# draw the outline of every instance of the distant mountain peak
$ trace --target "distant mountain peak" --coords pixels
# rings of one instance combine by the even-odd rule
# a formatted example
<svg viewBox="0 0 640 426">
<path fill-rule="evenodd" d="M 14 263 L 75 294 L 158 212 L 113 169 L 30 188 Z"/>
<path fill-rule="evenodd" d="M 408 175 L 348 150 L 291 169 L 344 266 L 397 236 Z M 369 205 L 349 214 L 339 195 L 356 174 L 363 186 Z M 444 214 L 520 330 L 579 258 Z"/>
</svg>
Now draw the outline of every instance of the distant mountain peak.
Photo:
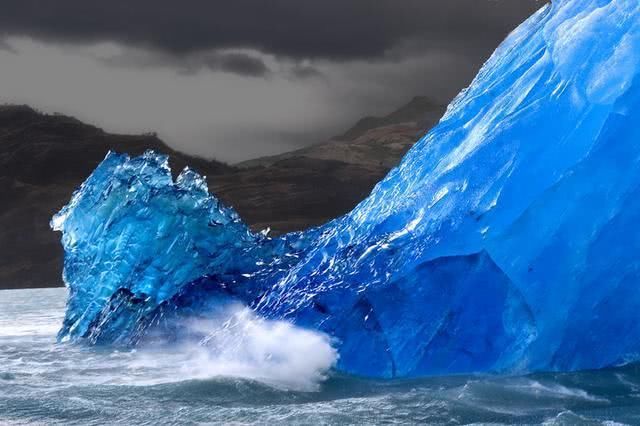
<svg viewBox="0 0 640 426">
<path fill-rule="evenodd" d="M 350 141 L 358 138 L 368 131 L 374 128 L 397 124 L 408 123 L 415 123 L 420 127 L 431 128 L 443 114 L 446 109 L 446 104 L 437 102 L 426 96 L 415 96 L 407 104 L 385 116 L 381 117 L 373 116 L 368 116 L 361 119 L 352 127 L 343 134 L 339 136 L 334 137 L 335 140 Z"/>
</svg>

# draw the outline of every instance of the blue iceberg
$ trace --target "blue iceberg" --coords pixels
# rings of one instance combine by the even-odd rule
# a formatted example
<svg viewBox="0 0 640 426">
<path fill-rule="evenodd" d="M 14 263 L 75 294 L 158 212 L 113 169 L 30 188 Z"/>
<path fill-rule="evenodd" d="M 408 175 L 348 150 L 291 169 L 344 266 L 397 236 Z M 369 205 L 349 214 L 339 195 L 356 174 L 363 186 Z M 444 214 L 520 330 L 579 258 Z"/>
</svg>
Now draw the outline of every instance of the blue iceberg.
<svg viewBox="0 0 640 426">
<path fill-rule="evenodd" d="M 110 153 L 52 221 L 53 228 L 62 231 L 69 302 L 59 339 L 99 344 L 132 345 L 203 337 L 180 326 L 188 318 L 207 318 L 227 303 L 243 303 L 263 318 L 282 320 L 330 335 L 339 354 L 338 370 L 377 378 L 477 372 L 501 373 L 599 368 L 640 359 L 640 76 L 640 0 L 557 0 L 545 6 L 510 35 L 483 67 L 472 84 L 453 101 L 439 125 L 418 141 L 402 161 L 352 212 L 321 227 L 276 238 L 251 232 L 234 211 L 208 193 L 205 179 L 187 168 L 174 180 L 165 157 L 149 152 L 136 158 Z"/>
</svg>

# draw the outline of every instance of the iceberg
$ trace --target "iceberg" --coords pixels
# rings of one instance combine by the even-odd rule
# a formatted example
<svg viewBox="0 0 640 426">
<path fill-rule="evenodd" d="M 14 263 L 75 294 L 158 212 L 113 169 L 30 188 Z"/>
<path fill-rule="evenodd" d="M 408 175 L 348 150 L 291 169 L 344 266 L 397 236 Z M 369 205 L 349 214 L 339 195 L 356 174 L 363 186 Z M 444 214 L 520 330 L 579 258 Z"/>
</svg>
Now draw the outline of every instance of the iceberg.
<svg viewBox="0 0 640 426">
<path fill-rule="evenodd" d="M 413 146 L 404 158 L 353 211 L 318 228 L 273 238 L 265 233 L 252 233 L 233 210 L 208 193 L 205 179 L 187 168 L 174 181 L 165 156 L 149 152 L 135 158 L 111 152 L 51 222 L 54 229 L 61 231 L 65 255 L 64 280 L 70 291 L 67 310 L 59 339 L 99 345 L 136 345 L 192 339 L 206 343 L 206 334 L 183 327 L 184 321 L 209 318 L 229 304 L 243 304 L 262 318 L 287 322 L 328 335 L 339 354 L 337 369 L 350 374 L 384 378 L 463 373 L 507 373 L 601 368 L 640 359 L 640 81 L 640 0 L 556 0 L 542 8 L 507 37 L 481 70 L 471 85 L 454 99 L 440 123 Z"/>
</svg>

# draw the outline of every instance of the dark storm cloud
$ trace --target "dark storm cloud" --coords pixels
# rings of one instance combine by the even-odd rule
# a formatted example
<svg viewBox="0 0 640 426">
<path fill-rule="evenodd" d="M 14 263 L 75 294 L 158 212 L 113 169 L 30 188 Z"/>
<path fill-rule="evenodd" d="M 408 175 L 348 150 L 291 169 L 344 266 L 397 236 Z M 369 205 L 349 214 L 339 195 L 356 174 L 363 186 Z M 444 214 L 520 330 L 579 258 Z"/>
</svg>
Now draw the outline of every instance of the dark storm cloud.
<svg viewBox="0 0 640 426">
<path fill-rule="evenodd" d="M 119 54 L 112 55 L 105 58 L 97 58 L 103 63 L 110 66 L 141 68 L 159 68 L 168 67 L 177 69 L 181 74 L 192 74 L 204 69 L 226 72 L 246 77 L 266 77 L 271 71 L 262 58 L 249 54 L 237 52 L 205 52 L 197 54 L 193 54 L 178 58 L 173 55 L 157 51 L 150 51 L 142 49 L 126 50 Z"/>
<path fill-rule="evenodd" d="M 0 34 L 32 37 L 46 41 L 60 41 L 78 43 L 113 41 L 127 45 L 163 51 L 175 55 L 185 55 L 200 51 L 235 48 L 246 48 L 295 59 L 327 59 L 335 61 L 376 58 L 402 43 L 419 40 L 436 45 L 444 41 L 473 42 L 480 45 L 494 44 L 526 16 L 541 6 L 543 2 L 532 0 L 481 1 L 477 0 L 230 0 L 55 0 L 1 0 Z M 216 67 L 248 75 L 262 75 L 267 67 L 252 58 L 236 56 L 214 63 Z"/>
<path fill-rule="evenodd" d="M 387 114 L 417 95 L 426 95 L 437 102 L 446 103 L 467 84 L 505 35 L 545 2 L 533 0 L 0 0 L 0 101 L 29 104 L 46 111 L 72 115 L 116 133 L 157 132 L 174 147 L 187 153 L 234 162 L 289 151 L 342 133 L 363 116 Z"/>
<path fill-rule="evenodd" d="M 264 76 L 269 73 L 269 69 L 262 59 L 239 53 L 228 53 L 230 54 L 213 55 L 205 59 L 205 63 L 211 70 L 219 70 L 245 76 L 254 77 L 259 77 Z"/>
</svg>

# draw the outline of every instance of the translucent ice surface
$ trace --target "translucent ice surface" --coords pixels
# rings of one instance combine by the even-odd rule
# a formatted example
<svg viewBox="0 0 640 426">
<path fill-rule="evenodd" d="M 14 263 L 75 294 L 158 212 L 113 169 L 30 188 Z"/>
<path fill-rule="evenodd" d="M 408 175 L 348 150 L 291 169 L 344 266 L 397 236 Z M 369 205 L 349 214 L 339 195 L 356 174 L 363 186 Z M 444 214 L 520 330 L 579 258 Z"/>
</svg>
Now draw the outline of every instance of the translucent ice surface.
<svg viewBox="0 0 640 426">
<path fill-rule="evenodd" d="M 469 88 L 454 100 L 439 125 L 421 139 L 366 199 L 350 213 L 319 228 L 275 238 L 252 233 L 233 212 L 208 193 L 203 178 L 187 169 L 173 182 L 165 157 L 150 153 L 136 158 L 110 153 L 51 223 L 62 232 L 66 254 L 64 278 L 71 292 L 60 338 L 99 344 L 131 345 L 187 339 L 207 342 L 206 330 L 187 332 L 180 326 L 187 320 L 211 318 L 231 303 L 245 304 L 262 318 L 287 321 L 328 335 L 339 354 L 337 369 L 362 376 L 393 377 L 474 372 L 511 372 L 597 368 L 640 359 L 640 349 L 640 119 L 640 0 L 554 0 L 514 31 L 487 62 Z"/>
</svg>

